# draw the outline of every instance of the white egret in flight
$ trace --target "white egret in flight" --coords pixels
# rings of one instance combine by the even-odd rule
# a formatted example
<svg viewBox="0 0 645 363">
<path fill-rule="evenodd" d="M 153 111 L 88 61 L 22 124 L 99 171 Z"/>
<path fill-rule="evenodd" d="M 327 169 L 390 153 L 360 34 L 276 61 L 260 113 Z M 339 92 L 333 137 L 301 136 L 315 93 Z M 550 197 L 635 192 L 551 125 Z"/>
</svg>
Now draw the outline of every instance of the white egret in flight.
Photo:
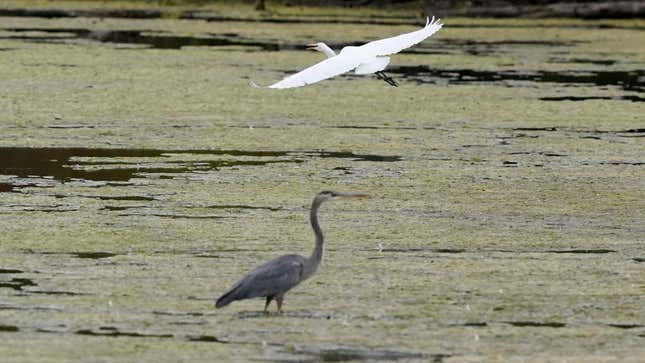
<svg viewBox="0 0 645 363">
<path fill-rule="evenodd" d="M 394 80 L 382 72 L 390 62 L 388 55 L 397 53 L 422 41 L 436 32 L 443 26 L 440 20 L 433 17 L 431 21 L 428 17 L 425 27 L 416 31 L 367 43 L 361 46 L 345 46 L 338 55 L 328 46 L 324 43 L 309 44 L 308 49 L 320 51 L 326 55 L 327 59 L 320 62 L 267 87 L 279 89 L 299 87 L 315 83 L 353 70 L 357 74 L 367 74 L 374 73 L 389 84 L 393 86 L 399 86 Z M 252 82 L 252 86 L 258 86 Z"/>
</svg>

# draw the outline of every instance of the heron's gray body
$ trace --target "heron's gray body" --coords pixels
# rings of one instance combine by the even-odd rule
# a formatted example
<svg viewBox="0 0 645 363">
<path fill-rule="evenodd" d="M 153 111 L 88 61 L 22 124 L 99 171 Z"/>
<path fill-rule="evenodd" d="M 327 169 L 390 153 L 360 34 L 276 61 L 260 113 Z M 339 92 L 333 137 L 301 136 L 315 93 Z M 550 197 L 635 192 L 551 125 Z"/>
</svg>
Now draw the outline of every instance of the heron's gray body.
<svg viewBox="0 0 645 363">
<path fill-rule="evenodd" d="M 315 246 L 310 258 L 295 254 L 284 255 L 269 261 L 257 267 L 249 272 L 226 293 L 219 298 L 214 306 L 218 308 L 224 307 L 234 301 L 259 297 L 266 297 L 265 311 L 271 301 L 275 298 L 280 312 L 284 294 L 297 285 L 315 274 L 322 260 L 324 238 L 318 222 L 317 212 L 321 204 L 325 201 L 335 197 L 367 197 L 363 194 L 356 194 L 324 191 L 316 195 L 312 203 L 310 214 L 310 220 L 315 236 Z"/>
<path fill-rule="evenodd" d="M 224 295 L 217 300 L 216 307 L 219 308 L 225 306 L 234 301 L 238 300 L 262 297 L 280 298 L 288 291 L 306 279 L 305 272 L 306 258 L 296 254 L 291 254 L 278 257 L 254 269 L 248 273 Z"/>
</svg>

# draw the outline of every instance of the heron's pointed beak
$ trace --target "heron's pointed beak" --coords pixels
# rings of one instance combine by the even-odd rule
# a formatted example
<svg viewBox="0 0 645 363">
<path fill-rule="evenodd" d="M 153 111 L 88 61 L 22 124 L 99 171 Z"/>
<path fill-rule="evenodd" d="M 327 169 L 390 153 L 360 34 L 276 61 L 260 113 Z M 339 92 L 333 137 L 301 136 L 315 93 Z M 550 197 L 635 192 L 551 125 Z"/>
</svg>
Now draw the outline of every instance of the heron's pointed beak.
<svg viewBox="0 0 645 363">
<path fill-rule="evenodd" d="M 313 43 L 315 44 L 307 44 L 306 47 L 307 50 L 316 50 L 317 44 Z"/>
<path fill-rule="evenodd" d="M 359 199 L 369 198 L 369 195 L 361 193 L 346 193 L 336 192 L 334 196 L 336 197 L 343 198 L 361 198 Z"/>
</svg>

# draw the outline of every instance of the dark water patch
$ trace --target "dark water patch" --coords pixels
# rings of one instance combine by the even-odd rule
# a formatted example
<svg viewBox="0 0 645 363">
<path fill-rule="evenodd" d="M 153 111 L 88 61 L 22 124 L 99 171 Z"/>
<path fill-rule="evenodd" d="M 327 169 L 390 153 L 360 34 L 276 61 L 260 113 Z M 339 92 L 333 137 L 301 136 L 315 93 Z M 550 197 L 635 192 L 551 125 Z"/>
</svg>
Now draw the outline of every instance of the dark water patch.
<svg viewBox="0 0 645 363">
<path fill-rule="evenodd" d="M 645 133 L 645 128 L 636 128 L 634 129 L 628 129 L 623 131 L 619 131 L 622 133 Z"/>
<path fill-rule="evenodd" d="M 431 50 L 422 46 L 413 48 L 403 52 L 415 53 L 438 54 L 447 54 L 462 53 L 481 56 L 492 55 L 498 55 L 503 53 L 507 53 L 520 47 L 528 47 L 532 48 L 539 47 L 570 47 L 586 42 L 582 41 L 557 41 L 535 40 L 514 40 L 492 41 L 469 40 L 465 39 L 438 38 L 433 40 Z M 436 49 L 442 50 L 437 53 Z"/>
<path fill-rule="evenodd" d="M 640 324 L 620 323 L 611 323 L 609 324 L 606 325 L 616 328 L 623 329 L 629 330 L 627 329 L 632 329 L 645 327 L 645 325 Z"/>
<path fill-rule="evenodd" d="M 33 286 L 37 286 L 38 285 L 31 280 L 32 279 L 22 278 L 12 278 L 12 279 L 6 282 L 0 282 L 0 288 L 9 288 L 18 291 L 23 291 L 23 287 Z"/>
<path fill-rule="evenodd" d="M 67 18 L 86 17 L 139 19 L 155 19 L 170 16 L 188 20 L 196 20 L 214 22 L 237 22 L 270 23 L 311 24 L 360 24 L 383 25 L 422 25 L 421 23 L 404 18 L 395 17 L 373 16 L 359 18 L 352 16 L 344 16 L 335 14 L 331 16 L 319 15 L 312 16 L 302 15 L 291 17 L 287 15 L 266 17 L 262 18 L 213 15 L 213 13 L 194 10 L 187 10 L 177 14 L 169 14 L 159 10 L 147 9 L 73 9 L 66 10 L 60 9 L 2 8 L 0 12 L 0 16 L 15 17 Z"/>
<path fill-rule="evenodd" d="M 645 75 L 645 70 L 617 71 L 563 71 L 559 72 L 549 71 L 522 72 L 518 71 L 484 71 L 469 69 L 432 69 L 427 66 L 400 66 L 388 68 L 388 72 L 400 75 L 405 78 L 421 83 L 431 82 L 435 79 L 446 79 L 451 84 L 497 83 L 509 81 L 539 82 L 575 85 L 614 86 L 619 87 L 626 91 L 645 92 L 645 84 L 642 80 Z M 505 82 L 505 86 L 513 86 Z"/>
<path fill-rule="evenodd" d="M 335 362 L 354 361 L 358 360 L 365 361 L 393 361 L 405 359 L 422 359 L 427 362 L 441 363 L 446 358 L 451 357 L 447 354 L 429 354 L 417 352 L 413 352 L 398 350 L 390 350 L 346 347 L 315 348 L 299 348 L 289 349 L 286 353 L 310 356 L 317 361 L 328 362 Z"/>
<path fill-rule="evenodd" d="M 186 20 L 196 20 L 214 22 L 242 22 L 265 23 L 306 24 L 350 24 L 383 25 L 394 26 L 399 25 L 422 26 L 423 24 L 417 20 L 410 20 L 410 17 L 375 15 L 358 17 L 350 14 L 300 14 L 296 15 L 282 14 L 278 15 L 274 14 L 264 17 L 250 17 L 217 15 L 211 12 L 206 12 L 199 10 L 186 10 L 179 13 L 168 13 L 161 10 L 131 8 L 117 9 L 33 9 L 26 7 L 22 8 L 0 8 L 0 16 L 13 17 L 70 18 L 84 17 L 95 18 L 157 19 L 170 16 Z M 594 24 L 562 24 L 558 25 L 546 24 L 510 24 L 506 23 L 492 24 L 488 23 L 474 24 L 470 23 L 466 24 L 451 23 L 449 27 L 460 28 L 514 28 L 529 29 L 533 28 L 594 29 L 612 29 L 645 30 L 643 26 L 634 25 Z M 473 7 L 450 14 L 471 17 L 517 17 L 519 7 L 511 9 L 503 6 L 491 8 Z M 569 17 L 582 14 L 571 13 L 572 8 L 562 13 L 556 11 L 555 17 Z M 602 18 L 607 17 L 607 12 L 601 8 L 600 13 L 587 18 Z M 632 14 L 632 9 L 627 9 L 626 14 Z M 622 13 L 613 8 L 613 12 Z M 545 8 L 540 8 L 541 12 Z"/>
<path fill-rule="evenodd" d="M 232 259 L 235 257 L 231 256 L 226 256 L 214 254 L 210 254 L 198 253 L 200 254 L 195 254 L 194 257 L 199 258 L 205 258 L 224 259 Z"/>
<path fill-rule="evenodd" d="M 161 18 L 162 14 L 160 10 L 140 9 L 103 9 L 81 10 L 46 9 L 12 8 L 2 8 L 0 11 L 0 16 L 11 17 L 31 17 L 54 18 L 96 17 L 134 18 L 141 19 Z"/>
<path fill-rule="evenodd" d="M 448 324 L 445 326 L 454 327 L 487 327 L 489 323 L 485 322 L 457 322 L 459 323 L 454 323 Z"/>
<path fill-rule="evenodd" d="M 621 165 L 628 166 L 640 166 L 645 165 L 645 162 L 638 162 L 618 161 L 613 161 L 611 162 L 601 162 L 597 163 L 600 165 L 604 165 L 621 166 Z M 587 164 L 582 164 L 585 165 L 589 165 Z"/>
<path fill-rule="evenodd" d="M 13 184 L 5 183 L 0 183 L 0 193 L 3 192 L 13 192 L 14 190 L 14 186 Z"/>
<path fill-rule="evenodd" d="M 59 296 L 85 296 L 94 295 L 92 294 L 86 293 L 82 293 L 70 291 L 49 291 L 40 290 L 36 291 L 29 291 L 29 293 L 46 295 Z"/>
<path fill-rule="evenodd" d="M 512 128 L 512 130 L 517 131 L 558 131 L 558 128 L 554 127 L 515 127 L 517 128 Z"/>
<path fill-rule="evenodd" d="M 123 332 L 114 327 L 101 327 L 97 329 L 84 329 L 78 330 L 74 333 L 80 335 L 98 336 L 121 337 L 130 337 L 153 338 L 171 338 L 175 336 L 171 334 L 151 334 L 135 332 Z"/>
<path fill-rule="evenodd" d="M 215 209 L 219 210 L 236 209 L 240 209 L 261 210 L 278 211 L 283 209 L 284 208 L 274 207 L 251 206 L 247 205 L 209 205 L 205 206 L 200 206 L 197 208 Z"/>
<path fill-rule="evenodd" d="M 203 316 L 206 314 L 199 312 L 183 312 L 163 311 L 158 311 L 156 310 L 151 313 L 155 315 L 168 316 Z"/>
<path fill-rule="evenodd" d="M 389 162 L 397 162 L 402 160 L 402 156 L 388 156 L 384 155 L 364 154 L 357 154 L 350 152 L 341 152 L 321 151 L 316 152 L 307 152 L 307 154 L 317 156 L 323 158 L 346 158 L 351 159 L 355 161 L 366 161 Z"/>
<path fill-rule="evenodd" d="M 606 249 L 567 249 L 563 250 L 548 250 L 544 251 L 545 253 L 566 254 L 603 254 L 614 253 L 618 252 L 616 250 Z"/>
<path fill-rule="evenodd" d="M 469 327 L 485 327 L 489 325 L 485 322 L 465 322 L 467 323 L 463 323 L 462 326 Z"/>
<path fill-rule="evenodd" d="M 586 64 L 603 65 L 608 66 L 616 64 L 617 62 L 616 60 L 606 59 L 595 59 L 575 58 L 551 58 L 548 62 L 557 63 L 569 63 Z"/>
<path fill-rule="evenodd" d="M 2 206 L 13 211 L 41 212 L 70 212 L 77 211 L 80 209 L 76 206 L 70 205 L 34 205 L 16 204 L 7 205 Z"/>
<path fill-rule="evenodd" d="M 217 343 L 226 344 L 230 343 L 230 342 L 223 340 L 220 339 L 212 335 L 189 335 L 186 337 L 188 341 L 197 342 L 204 342 Z"/>
<path fill-rule="evenodd" d="M 0 274 L 15 274 L 24 273 L 24 271 L 16 269 L 8 269 L 0 268 Z"/>
<path fill-rule="evenodd" d="M 569 101 L 578 102 L 592 100 L 612 100 L 638 102 L 645 102 L 645 98 L 633 95 L 627 95 L 623 96 L 612 97 L 606 96 L 571 96 L 549 97 L 542 97 L 538 100 L 547 101 Z"/>
<path fill-rule="evenodd" d="M 164 160 L 175 154 L 220 155 L 260 157 L 278 157 L 287 155 L 287 152 L 262 152 L 231 150 L 178 150 L 132 149 L 51 148 L 0 147 L 0 174 L 15 176 L 20 178 L 39 177 L 51 177 L 55 180 L 62 182 L 68 182 L 74 180 L 110 181 L 127 181 L 142 173 L 184 173 L 199 170 L 210 170 L 219 168 L 246 165 L 263 165 L 268 163 L 287 162 L 301 162 L 301 160 L 222 160 L 188 161 Z M 124 161 L 84 161 L 77 158 L 133 158 L 132 162 Z M 137 162 L 136 158 L 157 158 L 162 160 L 157 161 Z M 99 169 L 87 167 L 110 166 L 119 165 L 119 167 L 103 168 Z M 158 164 L 165 165 L 161 168 Z"/>
<path fill-rule="evenodd" d="M 566 326 L 566 324 L 565 323 L 555 322 L 547 322 L 527 321 L 506 321 L 503 323 L 518 327 L 538 327 L 561 328 Z"/>
<path fill-rule="evenodd" d="M 55 129 L 75 129 L 92 128 L 96 128 L 97 126 L 98 125 L 93 125 L 73 124 L 58 124 L 54 125 L 47 125 L 43 126 L 46 128 Z M 57 66 L 62 67 L 76 67 L 75 65 L 59 64 L 57 64 Z"/>
<path fill-rule="evenodd" d="M 9 325 L 0 325 L 0 332 L 17 332 L 20 330 L 17 326 Z"/>
<path fill-rule="evenodd" d="M 24 310 L 45 311 L 62 311 L 62 309 L 60 308 L 48 306 L 26 306 L 8 305 L 0 304 L 0 310 Z"/>
<path fill-rule="evenodd" d="M 170 213 L 166 214 L 160 213 L 122 213 L 117 216 L 124 217 L 155 217 L 175 219 L 216 219 L 235 218 L 230 216 L 210 215 L 200 215 L 178 214 Z"/>
<path fill-rule="evenodd" d="M 117 254 L 109 252 L 74 252 L 76 253 L 72 253 L 72 255 L 78 258 L 87 259 L 99 259 L 112 257 L 117 256 Z"/>
<path fill-rule="evenodd" d="M 640 138 L 645 137 L 645 134 L 637 134 L 635 135 L 619 135 L 617 136 L 628 138 Z"/>
<path fill-rule="evenodd" d="M 58 334 L 62 334 L 67 333 L 67 329 L 65 325 L 61 324 L 60 325 L 58 329 L 54 328 L 39 328 L 35 329 L 35 332 L 41 333 Z"/>
<path fill-rule="evenodd" d="M 79 39 L 85 39 L 104 43 L 144 45 L 156 49 L 180 49 L 185 46 L 209 46 L 213 47 L 230 46 L 241 46 L 258 48 L 268 51 L 274 51 L 288 49 L 305 49 L 304 45 L 289 44 L 275 40 L 262 40 L 246 38 L 234 33 L 215 34 L 211 33 L 200 36 L 181 36 L 169 34 L 161 31 L 147 30 L 96 30 L 77 28 L 4 28 L 3 31 L 18 33 L 44 33 L 42 34 L 0 36 L 0 39 L 26 40 L 48 42 L 58 42 Z M 88 125 L 71 125 L 73 126 L 88 127 Z"/>
<path fill-rule="evenodd" d="M 344 129 L 371 130 L 414 130 L 418 129 L 417 127 L 399 126 L 370 126 L 350 125 L 340 125 L 336 126 L 331 126 L 327 128 L 331 128 Z"/>
<path fill-rule="evenodd" d="M 152 201 L 156 200 L 156 198 L 147 196 L 85 196 L 83 197 L 93 198 L 101 200 L 108 200 L 129 201 Z"/>
<path fill-rule="evenodd" d="M 345 158 L 357 161 L 371 161 L 392 162 L 401 160 L 401 156 L 390 156 L 366 154 L 357 154 L 350 152 L 318 151 L 253 151 L 231 150 L 181 150 L 135 149 L 77 148 L 38 148 L 16 147 L 0 147 L 0 174 L 21 178 L 46 177 L 59 182 L 82 181 L 126 182 L 133 178 L 153 174 L 171 175 L 241 166 L 258 166 L 276 163 L 303 163 L 303 159 L 293 157 L 297 155 L 325 158 Z M 186 161 L 170 159 L 179 155 L 229 156 L 233 159 L 221 160 L 192 160 Z M 238 160 L 234 157 L 255 157 L 259 160 Z M 135 196 L 133 200 L 149 200 L 148 197 Z M 102 158 L 98 161 L 83 160 L 83 158 Z M 150 158 L 154 160 L 140 160 L 140 158 Z M 108 160 L 111 158 L 118 158 L 121 160 Z M 114 197 L 107 196 L 102 198 L 110 199 Z M 292 157 L 286 160 L 285 156 Z"/>
<path fill-rule="evenodd" d="M 188 36 L 181 36 L 162 34 L 157 34 L 157 32 L 143 31 L 127 31 L 105 30 L 103 31 L 91 31 L 85 36 L 89 39 L 96 40 L 101 42 L 127 44 L 143 44 L 158 49 L 179 49 L 185 46 L 240 46 L 257 47 L 265 50 L 276 51 L 282 49 L 292 49 L 296 47 L 269 41 L 260 41 L 243 38 L 236 34 L 232 35 L 221 35 L 211 34 L 202 37 Z"/>
</svg>

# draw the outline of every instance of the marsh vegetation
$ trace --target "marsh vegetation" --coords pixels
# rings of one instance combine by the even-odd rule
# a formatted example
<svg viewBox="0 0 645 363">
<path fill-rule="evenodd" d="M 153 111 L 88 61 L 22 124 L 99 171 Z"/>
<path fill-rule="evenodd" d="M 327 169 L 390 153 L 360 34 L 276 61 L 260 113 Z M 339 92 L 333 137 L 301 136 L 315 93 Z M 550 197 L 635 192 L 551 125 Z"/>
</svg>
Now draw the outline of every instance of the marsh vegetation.
<svg viewBox="0 0 645 363">
<path fill-rule="evenodd" d="M 627 21 L 445 19 L 445 28 L 420 46 L 393 58 L 390 72 L 401 85 L 395 89 L 374 78 L 347 75 L 301 89 L 272 92 L 248 87 L 250 79 L 267 84 L 316 61 L 321 55 L 305 52 L 300 45 L 319 40 L 335 46 L 358 43 L 414 29 L 411 19 L 375 13 L 368 20 L 360 11 L 335 24 L 330 15 L 288 14 L 289 21 L 217 20 L 217 12 L 198 18 L 42 17 L 2 16 L 0 25 L 0 355 L 9 361 L 208 361 L 234 356 L 241 360 L 298 361 L 393 360 L 446 362 L 514 359 L 588 361 L 611 359 L 638 361 L 645 353 L 645 251 L 645 135 L 644 112 L 645 22 Z M 324 189 L 365 192 L 373 198 L 356 203 L 324 205 L 319 215 L 328 240 L 326 259 L 317 277 L 290 292 L 283 316 L 263 315 L 261 301 L 243 301 L 219 311 L 213 308 L 214 298 L 257 263 L 284 253 L 309 253 L 314 242 L 306 219 L 311 196 Z"/>
</svg>

